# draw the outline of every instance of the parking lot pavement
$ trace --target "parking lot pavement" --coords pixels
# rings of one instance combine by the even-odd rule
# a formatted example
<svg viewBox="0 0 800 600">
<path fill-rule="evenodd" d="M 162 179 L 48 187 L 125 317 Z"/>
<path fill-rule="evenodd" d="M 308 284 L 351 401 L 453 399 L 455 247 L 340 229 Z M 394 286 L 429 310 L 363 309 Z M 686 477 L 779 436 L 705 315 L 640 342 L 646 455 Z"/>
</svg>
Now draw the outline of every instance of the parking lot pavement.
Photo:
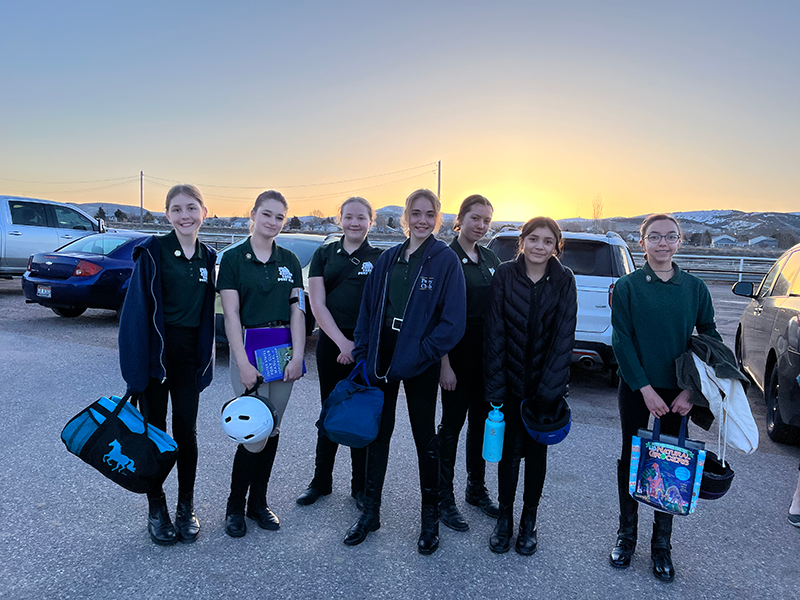
<svg viewBox="0 0 800 600">
<path fill-rule="evenodd" d="M 64 598 L 212 598 L 231 597 L 306 598 L 631 598 L 655 597 L 797 599 L 800 595 L 800 532 L 786 523 L 786 511 L 797 479 L 799 448 L 774 445 L 763 432 L 763 402 L 758 391 L 749 394 L 763 436 L 757 454 L 728 453 L 737 477 L 729 494 L 715 502 L 702 501 L 694 515 L 676 519 L 672 552 L 678 573 L 675 582 L 666 587 L 652 577 L 648 550 L 649 509 L 643 509 L 638 551 L 630 569 L 616 572 L 606 561 L 616 532 L 615 462 L 619 439 L 615 394 L 602 373 L 574 369 L 570 400 L 575 422 L 567 439 L 549 451 L 549 470 L 539 514 L 539 551 L 531 557 L 491 554 L 486 543 L 494 523 L 460 501 L 471 530 L 461 534 L 440 526 L 441 548 L 430 558 L 416 553 L 420 506 L 417 466 L 404 402 L 400 402 L 379 528 L 360 547 L 345 547 L 340 540 L 359 514 L 349 494 L 349 457 L 340 451 L 332 494 L 310 507 L 298 507 L 293 501 L 311 479 L 319 400 L 311 339 L 306 354 L 308 374 L 296 384 L 285 418 L 269 495 L 270 505 L 283 521 L 280 532 L 261 531 L 248 519 L 248 536 L 235 540 L 224 535 L 223 520 L 234 446 L 223 437 L 219 425 L 219 408 L 231 395 L 225 351 L 219 352 L 214 383 L 202 394 L 198 428 L 200 447 L 196 509 L 203 528 L 196 544 L 162 548 L 151 544 L 146 532 L 146 499 L 116 487 L 66 451 L 58 436 L 62 427 L 75 414 L 99 396 L 124 392 L 116 349 L 116 322 L 112 312 L 90 310 L 79 319 L 64 319 L 39 306 L 25 305 L 17 281 L 0 281 L 0 410 L 2 521 L 0 532 L 0 597 L 17 599 Z M 730 344 L 744 303 L 723 286 L 711 286 L 722 334 Z M 462 446 L 456 478 L 457 500 L 465 484 Z M 177 498 L 174 474 L 165 485 L 171 507 Z M 496 491 L 496 466 L 489 465 L 489 488 Z M 515 509 L 518 518 L 522 503 L 520 494 Z"/>
</svg>

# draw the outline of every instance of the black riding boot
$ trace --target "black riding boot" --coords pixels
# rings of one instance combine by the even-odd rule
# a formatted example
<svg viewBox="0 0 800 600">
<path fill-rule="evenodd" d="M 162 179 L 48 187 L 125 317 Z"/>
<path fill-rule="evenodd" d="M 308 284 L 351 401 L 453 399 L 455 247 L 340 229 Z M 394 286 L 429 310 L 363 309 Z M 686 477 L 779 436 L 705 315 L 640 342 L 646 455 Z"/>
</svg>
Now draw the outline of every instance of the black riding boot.
<svg viewBox="0 0 800 600">
<path fill-rule="evenodd" d="M 440 519 L 443 524 L 456 531 L 467 531 L 470 527 L 455 504 L 453 486 L 454 474 L 458 440 L 458 435 L 449 428 L 440 426 L 437 435 L 439 446 L 439 509 Z"/>
<path fill-rule="evenodd" d="M 672 531 L 673 515 L 657 511 L 654 513 L 653 536 L 651 542 L 651 555 L 653 563 L 653 573 L 658 579 L 669 582 L 674 579 L 675 573 L 671 557 L 671 535 Z"/>
<path fill-rule="evenodd" d="M 175 527 L 179 540 L 184 543 L 192 543 L 197 539 L 200 529 L 200 524 L 194 512 L 193 501 L 193 492 L 181 492 L 179 491 L 175 522 Z"/>
<path fill-rule="evenodd" d="M 247 450 L 240 444 L 237 448 L 232 467 L 230 492 L 227 502 L 225 528 L 226 533 L 232 537 L 243 537 L 246 533 L 245 510 L 246 498 L 251 481 L 254 465 L 255 455 Z"/>
<path fill-rule="evenodd" d="M 280 521 L 267 504 L 267 489 L 279 441 L 279 434 L 269 438 L 264 449 L 255 455 L 254 468 L 247 506 L 247 517 L 255 520 L 261 529 L 274 530 L 280 529 Z"/>
<path fill-rule="evenodd" d="M 492 552 L 499 553 L 506 553 L 510 548 L 510 544 L 513 533 L 514 522 L 513 521 L 513 505 L 500 505 L 498 518 L 493 532 L 490 537 L 489 546 Z"/>
<path fill-rule="evenodd" d="M 343 541 L 345 545 L 353 546 L 362 543 L 370 532 L 377 531 L 380 527 L 380 506 L 369 494 L 369 479 L 367 485 L 367 491 L 363 497 L 363 503 L 364 507 L 362 513 L 356 522 L 347 532 Z"/>
<path fill-rule="evenodd" d="M 439 531 L 438 527 L 439 515 L 439 508 L 437 504 L 423 504 L 421 514 L 421 532 L 418 541 L 418 553 L 425 555 L 429 555 L 436 551 L 439 545 Z"/>
<path fill-rule="evenodd" d="M 536 527 L 537 507 L 530 507 L 524 506 L 523 508 L 515 550 L 519 554 L 527 556 L 534 554 L 537 548 L 537 532 Z"/>
<path fill-rule="evenodd" d="M 178 541 L 177 533 L 170 519 L 165 497 L 163 493 L 158 496 L 148 496 L 149 509 L 148 514 L 148 531 L 152 541 L 159 545 L 172 545 Z"/>
<path fill-rule="evenodd" d="M 623 470 L 621 461 L 618 461 L 618 490 L 620 510 L 619 525 L 616 542 L 609 558 L 611 565 L 617 568 L 627 568 L 630 564 L 636 546 L 638 534 L 638 502 L 631 497 L 628 491 L 628 475 L 627 470 Z"/>
<path fill-rule="evenodd" d="M 483 513 L 492 518 L 497 518 L 499 513 L 499 504 L 491 498 L 485 484 L 485 462 L 482 455 L 483 430 L 478 434 L 472 431 L 468 426 L 466 435 L 465 454 L 465 460 L 468 479 L 465 495 L 465 500 L 468 504 L 478 507 Z"/>
</svg>

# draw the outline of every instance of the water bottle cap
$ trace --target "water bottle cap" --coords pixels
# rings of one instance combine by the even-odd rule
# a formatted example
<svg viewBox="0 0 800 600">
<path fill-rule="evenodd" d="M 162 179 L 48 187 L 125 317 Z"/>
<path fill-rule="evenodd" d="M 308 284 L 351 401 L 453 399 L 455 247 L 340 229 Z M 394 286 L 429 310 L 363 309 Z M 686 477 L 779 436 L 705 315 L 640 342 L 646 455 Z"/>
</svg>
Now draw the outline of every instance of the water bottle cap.
<svg viewBox="0 0 800 600">
<path fill-rule="evenodd" d="M 503 413 L 499 409 L 504 405 L 502 404 L 498 405 L 492 404 L 490 405 L 494 408 L 488 413 L 488 418 L 493 421 L 497 422 L 501 422 L 505 419 Z"/>
</svg>

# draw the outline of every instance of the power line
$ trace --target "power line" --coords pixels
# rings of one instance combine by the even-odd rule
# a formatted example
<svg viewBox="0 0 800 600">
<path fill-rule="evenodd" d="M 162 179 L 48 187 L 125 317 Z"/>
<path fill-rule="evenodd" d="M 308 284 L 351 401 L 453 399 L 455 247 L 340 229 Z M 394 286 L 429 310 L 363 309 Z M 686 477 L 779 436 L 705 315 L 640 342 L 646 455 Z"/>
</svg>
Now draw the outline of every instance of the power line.
<svg viewBox="0 0 800 600">
<path fill-rule="evenodd" d="M 241 189 L 243 190 L 252 189 L 257 189 L 261 190 L 270 189 L 283 189 L 324 186 L 376 178 L 387 176 L 435 165 L 437 163 L 426 163 L 417 166 L 379 174 L 336 181 L 306 184 L 286 185 L 254 186 L 239 186 L 206 184 L 194 184 L 198 187 L 205 188 L 211 187 L 216 188 Z M 147 175 L 148 178 L 166 182 L 177 183 L 184 183 L 179 181 Z"/>
<path fill-rule="evenodd" d="M 127 180 L 131 177 L 125 177 L 108 179 L 77 181 L 58 181 L 54 182 L 48 181 L 37 181 L 19 180 L 0 177 L 0 180 L 18 183 L 40 184 L 47 185 L 51 184 L 56 185 L 87 184 L 85 183 L 102 183 L 106 182 Z"/>
<path fill-rule="evenodd" d="M 81 193 L 106 189 L 122 186 L 138 180 L 138 177 L 129 177 L 127 180 L 112 184 L 87 188 L 83 188 L 71 190 L 50 190 L 45 193 L 47 194 L 66 194 Z M 28 193 L 27 190 L 9 190 L 18 193 Z"/>
</svg>

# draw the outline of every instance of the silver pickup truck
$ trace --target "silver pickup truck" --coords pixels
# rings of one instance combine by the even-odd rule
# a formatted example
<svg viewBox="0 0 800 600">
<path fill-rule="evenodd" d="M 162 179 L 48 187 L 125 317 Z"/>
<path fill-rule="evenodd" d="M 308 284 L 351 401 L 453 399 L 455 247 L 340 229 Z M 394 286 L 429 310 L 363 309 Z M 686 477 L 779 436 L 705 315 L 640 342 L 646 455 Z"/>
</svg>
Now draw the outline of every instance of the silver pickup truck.
<svg viewBox="0 0 800 600">
<path fill-rule="evenodd" d="M 35 253 L 52 251 L 73 240 L 95 232 L 101 232 L 105 229 L 102 220 L 96 220 L 76 207 L 48 200 L 0 195 L 0 277 L 9 278 L 14 275 L 21 275 L 25 272 L 29 257 Z"/>
</svg>

